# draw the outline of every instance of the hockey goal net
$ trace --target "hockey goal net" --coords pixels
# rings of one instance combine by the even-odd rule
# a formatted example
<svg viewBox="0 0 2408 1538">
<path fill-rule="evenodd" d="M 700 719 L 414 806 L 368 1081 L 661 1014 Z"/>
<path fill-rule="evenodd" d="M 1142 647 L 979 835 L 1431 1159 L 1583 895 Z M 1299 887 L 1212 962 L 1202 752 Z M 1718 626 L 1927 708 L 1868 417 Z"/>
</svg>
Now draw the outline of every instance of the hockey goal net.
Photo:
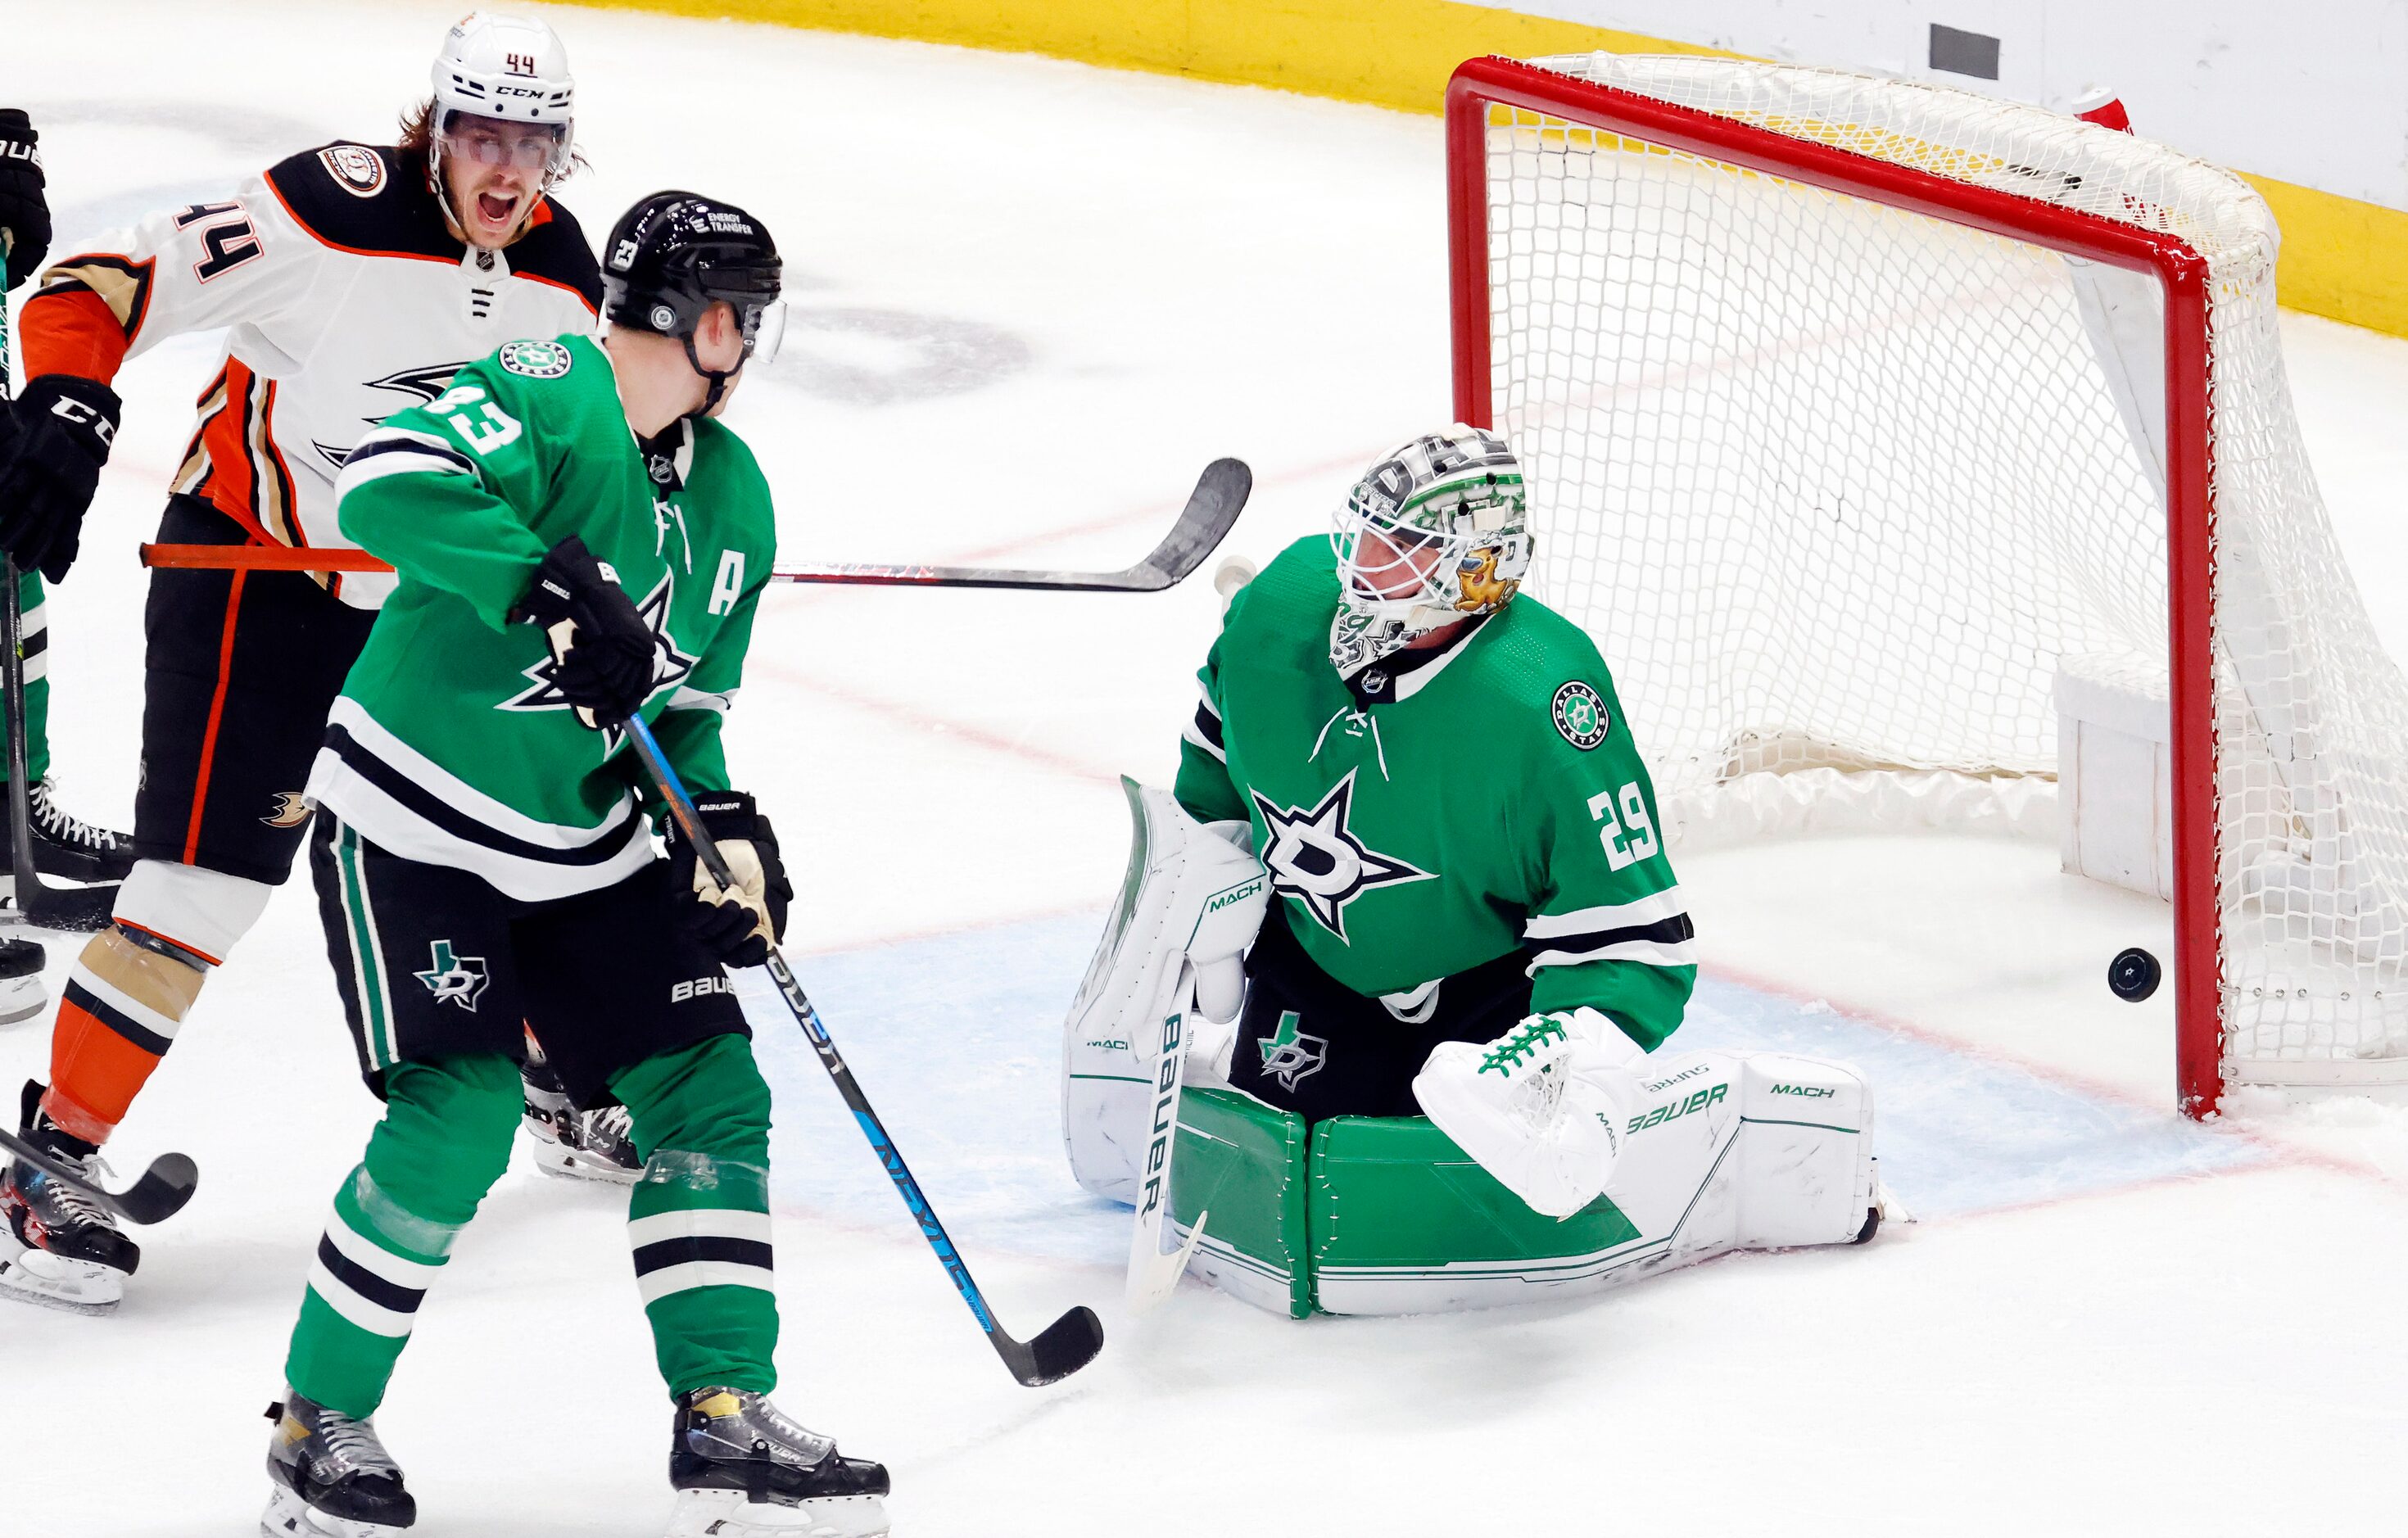
<svg viewBox="0 0 2408 1538">
<path fill-rule="evenodd" d="M 1456 412 L 1510 437 L 1530 473 L 1539 546 L 1531 590 L 1598 635 L 1672 825 L 1711 833 L 1779 825 L 1843 803 L 1870 821 L 2050 819 L 2064 675 L 2091 676 L 2158 706 L 2170 777 L 2180 1102 L 2204 1116 L 2232 1082 L 2348 1085 L 2408 1083 L 2408 690 L 2381 649 L 2331 534 L 2294 421 L 2276 329 L 2273 220 L 2242 180 L 2155 144 L 2075 120 L 1943 88 L 1741 61 L 1598 55 L 1465 64 L 1448 93 Z"/>
</svg>

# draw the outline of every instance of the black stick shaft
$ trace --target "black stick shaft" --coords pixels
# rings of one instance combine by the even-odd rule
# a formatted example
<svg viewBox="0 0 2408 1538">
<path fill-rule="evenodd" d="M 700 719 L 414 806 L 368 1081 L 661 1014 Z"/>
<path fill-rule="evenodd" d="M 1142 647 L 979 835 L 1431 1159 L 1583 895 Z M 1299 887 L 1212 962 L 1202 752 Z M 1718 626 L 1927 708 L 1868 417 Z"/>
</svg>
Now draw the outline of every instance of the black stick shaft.
<svg viewBox="0 0 2408 1538">
<path fill-rule="evenodd" d="M 1024 1383 L 1049 1381 L 1060 1373 L 1031 1376 L 1028 1347 L 1004 1332 L 961 1257 L 781 954 L 773 943 L 766 965 L 781 994 L 937 1257 L 991 1343 Z M 646 770 L 661 789 L 681 834 L 692 843 L 701 866 L 723 889 L 734 890 L 737 885 L 722 854 L 708 832 L 673 767 L 668 763 L 645 722 L 638 716 L 628 719 L 626 727 Z"/>
<path fill-rule="evenodd" d="M 9 824 L 15 898 L 21 916 L 29 913 L 40 885 L 31 852 L 28 773 L 28 728 L 26 725 L 22 650 L 22 617 L 18 568 L 12 554 L 0 563 L 0 581 L 6 581 L 5 619 L 0 621 L 0 709 L 6 709 Z M 0 295 L 0 410 L 12 409 L 13 368 L 5 295 Z M 13 232 L 0 231 L 0 259 L 13 244 Z"/>
<path fill-rule="evenodd" d="M 7 812 L 14 898 L 19 917 L 40 927 L 82 931 L 99 930 L 110 921 L 117 883 L 83 887 L 52 888 L 43 882 L 34 863 L 30 828 L 29 741 L 25 702 L 21 573 L 12 555 L 0 560 L 0 580 L 7 587 L 0 603 L 0 710 L 6 712 L 8 790 Z M 0 410 L 6 410 L 13 393 L 5 298 L 0 296 Z M 0 229 L 0 252 L 5 252 L 8 234 Z"/>
</svg>

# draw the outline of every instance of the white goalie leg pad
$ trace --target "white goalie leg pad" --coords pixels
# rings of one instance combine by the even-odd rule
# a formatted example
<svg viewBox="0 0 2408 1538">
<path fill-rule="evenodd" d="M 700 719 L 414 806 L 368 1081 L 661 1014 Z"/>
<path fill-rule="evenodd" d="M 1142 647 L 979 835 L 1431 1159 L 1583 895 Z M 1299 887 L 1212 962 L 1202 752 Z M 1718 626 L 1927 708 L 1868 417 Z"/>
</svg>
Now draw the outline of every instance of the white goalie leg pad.
<svg viewBox="0 0 2408 1538">
<path fill-rule="evenodd" d="M 1639 1230 L 1650 1254 L 1641 1272 L 1693 1263 L 1732 1251 L 1844 1243 L 1859 1238 L 1875 1200 L 1872 1097 L 1861 1074 L 1844 1064 L 1782 1054 L 1709 1051 L 1659 1060 L 1641 1084 L 1640 1108 L 1627 1123 L 1626 1152 L 1605 1191 Z"/>
<path fill-rule="evenodd" d="M 1220 1022 L 1235 1021 L 1243 1001 L 1243 956 L 1260 927 L 1270 896 L 1267 875 L 1251 852 L 1250 826 L 1241 822 L 1199 824 L 1169 794 L 1123 779 L 1133 820 L 1132 848 L 1122 893 L 1066 1022 L 1063 1096 L 1064 1140 L 1074 1175 L 1092 1193 L 1135 1205 L 1148 1148 L 1158 1054 L 1166 1018 L 1190 1006 L 1182 980 L 1192 973 L 1196 1012 Z"/>
<path fill-rule="evenodd" d="M 202 868 L 168 861 L 147 859 L 137 861 L 121 887 L 112 909 L 115 921 L 162 938 L 214 964 L 220 963 L 263 914 L 274 888 L 265 884 Z"/>
<path fill-rule="evenodd" d="M 1755 1249 L 1852 1243 L 1860 1235 L 1877 1194 L 1873 1148 L 1874 1105 L 1870 1086 L 1858 1071 L 1842 1063 L 1781 1054 L 1747 1054 L 1743 1061 L 1742 1200 L 1734 1229 L 1736 1247 Z"/>
</svg>

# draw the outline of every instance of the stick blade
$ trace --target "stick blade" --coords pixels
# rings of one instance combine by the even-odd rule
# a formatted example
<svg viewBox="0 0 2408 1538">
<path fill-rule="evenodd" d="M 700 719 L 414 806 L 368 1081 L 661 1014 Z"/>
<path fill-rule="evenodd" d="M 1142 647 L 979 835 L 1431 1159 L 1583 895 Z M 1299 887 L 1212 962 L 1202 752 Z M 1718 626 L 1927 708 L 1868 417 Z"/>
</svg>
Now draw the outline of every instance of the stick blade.
<svg viewBox="0 0 2408 1538">
<path fill-rule="evenodd" d="M 1252 472 L 1245 461 L 1226 457 L 1208 464 L 1179 519 L 1154 551 L 1130 569 L 1133 585 L 1146 591 L 1171 587 L 1193 572 L 1217 548 L 1245 507 L 1252 490 Z"/>
<path fill-rule="evenodd" d="M 1011 1342 L 1003 1354 L 1016 1379 L 1025 1386 L 1035 1387 L 1054 1383 L 1083 1368 L 1099 1354 L 1104 1341 L 1100 1320 L 1091 1308 L 1082 1305 L 1070 1310 L 1026 1344 Z"/>
<path fill-rule="evenodd" d="M 112 883 L 85 886 L 52 886 L 40 883 L 37 876 L 30 892 L 20 881 L 15 905 L 23 923 L 36 927 L 73 933 L 92 933 L 107 927 L 111 922 L 120 884 Z"/>
<path fill-rule="evenodd" d="M 194 1194 L 197 1182 L 197 1167 L 188 1156 L 170 1152 L 156 1158 L 133 1186 L 110 1201 L 127 1220 L 139 1225 L 155 1224 L 181 1210 Z"/>
<path fill-rule="evenodd" d="M 1131 1316 L 1143 1316 L 1169 1298 L 1186 1271 L 1202 1237 L 1210 1212 L 1199 1213 L 1188 1235 L 1178 1249 L 1166 1255 L 1133 1255 L 1125 1287 L 1125 1306 Z"/>
</svg>

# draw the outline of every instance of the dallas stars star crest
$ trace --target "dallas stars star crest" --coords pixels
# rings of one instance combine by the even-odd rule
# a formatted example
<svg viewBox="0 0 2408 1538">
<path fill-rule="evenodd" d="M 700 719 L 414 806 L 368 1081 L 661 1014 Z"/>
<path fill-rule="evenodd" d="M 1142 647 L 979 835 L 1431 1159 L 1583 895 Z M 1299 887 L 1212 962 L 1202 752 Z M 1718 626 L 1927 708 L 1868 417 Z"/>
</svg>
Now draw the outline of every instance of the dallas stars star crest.
<svg viewBox="0 0 2408 1538">
<path fill-rule="evenodd" d="M 1348 826 L 1355 771 L 1350 770 L 1312 809 L 1279 808 L 1258 793 L 1249 793 L 1263 820 L 1268 844 L 1261 856 L 1271 876 L 1274 892 L 1296 899 L 1325 928 L 1345 942 L 1345 908 L 1366 892 L 1381 886 L 1434 879 L 1435 873 L 1368 847 Z"/>
<path fill-rule="evenodd" d="M 681 651 L 667 628 L 673 588 L 673 574 L 665 572 L 659 584 L 638 604 L 638 612 L 653 637 L 653 679 L 647 701 L 666 688 L 674 688 L 692 672 L 698 656 Z M 573 707 L 556 684 L 557 662 L 550 654 L 523 671 L 534 686 L 495 707 L 506 710 L 535 711 L 569 710 Z M 615 726 L 604 729 L 605 755 L 615 753 L 624 740 L 624 729 Z"/>
</svg>

